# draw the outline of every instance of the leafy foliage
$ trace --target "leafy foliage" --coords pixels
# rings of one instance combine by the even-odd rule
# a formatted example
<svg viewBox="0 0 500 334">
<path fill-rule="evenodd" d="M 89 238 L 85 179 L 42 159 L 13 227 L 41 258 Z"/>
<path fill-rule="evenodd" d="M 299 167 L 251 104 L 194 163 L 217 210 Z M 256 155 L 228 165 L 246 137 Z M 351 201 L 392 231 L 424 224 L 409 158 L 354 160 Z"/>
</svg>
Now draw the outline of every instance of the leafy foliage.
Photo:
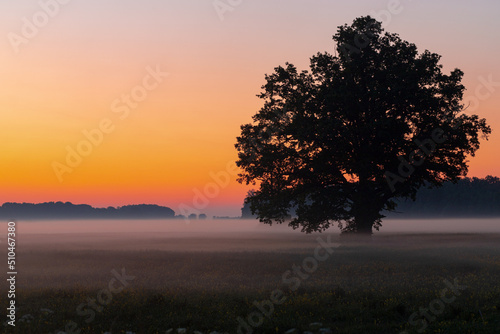
<svg viewBox="0 0 500 334">
<path fill-rule="evenodd" d="M 294 209 L 297 215 L 288 224 L 306 232 L 321 231 L 336 222 L 344 232 L 372 233 L 372 228 L 381 226 L 382 210 L 393 211 L 396 207 L 395 198 L 414 198 L 417 190 L 423 186 L 436 187 L 447 181 L 455 181 L 467 174 L 467 155 L 473 156 L 479 147 L 481 134 L 486 138 L 491 131 L 484 118 L 462 113 L 466 108 L 462 103 L 464 87 L 461 83 L 463 72 L 456 68 L 449 74 L 443 74 L 439 55 L 426 51 L 419 54 L 415 45 L 403 40 L 396 34 L 384 33 L 380 23 L 368 16 L 356 19 L 351 26 L 341 26 L 333 37 L 337 45 L 338 56 L 321 52 L 311 58 L 310 71 L 299 72 L 293 64 L 276 67 L 274 73 L 267 75 L 263 91 L 259 96 L 264 102 L 263 108 L 253 117 L 253 123 L 243 125 L 236 146 L 239 158 L 237 164 L 242 170 L 238 181 L 248 184 L 259 184 L 259 189 L 248 199 L 252 211 L 265 223 L 284 222 L 290 210 Z"/>
</svg>

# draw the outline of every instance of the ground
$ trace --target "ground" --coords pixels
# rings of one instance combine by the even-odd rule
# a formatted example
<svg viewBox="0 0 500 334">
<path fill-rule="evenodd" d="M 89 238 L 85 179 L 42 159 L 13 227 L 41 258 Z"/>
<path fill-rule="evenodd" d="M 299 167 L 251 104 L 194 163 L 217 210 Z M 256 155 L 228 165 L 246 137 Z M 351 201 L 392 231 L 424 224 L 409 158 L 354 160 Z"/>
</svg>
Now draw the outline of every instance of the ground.
<svg viewBox="0 0 500 334">
<path fill-rule="evenodd" d="M 56 333 L 68 324 L 84 333 L 165 333 L 168 329 L 186 328 L 188 333 L 214 331 L 236 333 L 239 325 L 242 333 L 283 333 L 289 330 L 320 332 L 318 328 L 328 328 L 334 333 L 485 333 L 496 333 L 500 324 L 500 234 L 413 234 L 378 233 L 368 243 L 339 239 L 338 234 L 258 233 L 231 232 L 214 235 L 196 235 L 149 233 L 137 234 L 65 235 L 22 235 L 18 241 L 18 279 L 16 287 L 17 319 L 15 329 L 2 324 L 0 331 L 8 333 Z M 330 248 L 331 254 L 322 249 L 316 252 L 319 237 L 339 244 Z M 1 308 L 6 310 L 6 285 L 3 281 Z"/>
</svg>

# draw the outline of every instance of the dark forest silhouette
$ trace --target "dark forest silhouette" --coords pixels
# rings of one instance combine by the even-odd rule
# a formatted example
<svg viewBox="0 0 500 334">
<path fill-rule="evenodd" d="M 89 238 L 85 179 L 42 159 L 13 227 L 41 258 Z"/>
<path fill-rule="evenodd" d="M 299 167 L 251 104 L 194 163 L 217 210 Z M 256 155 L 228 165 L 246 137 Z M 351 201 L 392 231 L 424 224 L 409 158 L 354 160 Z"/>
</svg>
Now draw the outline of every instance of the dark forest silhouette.
<svg viewBox="0 0 500 334">
<path fill-rule="evenodd" d="M 31 220 L 44 219 L 157 219 L 174 218 L 175 214 L 173 210 L 167 207 L 156 205 L 147 204 L 129 205 L 118 207 L 96 208 L 86 204 L 73 204 L 69 202 L 48 202 L 39 204 L 25 203 L 4 203 L 0 208 L 0 219 L 9 220 L 27 219 Z"/>
<path fill-rule="evenodd" d="M 423 188 L 418 191 L 416 197 L 416 201 L 406 200 L 399 200 L 397 212 L 386 213 L 387 217 L 394 218 L 425 218 L 468 217 L 466 218 L 483 217 L 500 217 L 500 180 L 498 177 L 488 176 L 485 178 L 476 178 L 478 177 L 460 179 L 457 183 L 447 182 L 442 187 L 433 189 Z M 245 203 L 242 209 L 242 218 L 255 219 L 257 215 L 252 215 L 249 204 Z"/>
<path fill-rule="evenodd" d="M 389 214 L 388 217 L 414 218 L 423 217 L 500 217 L 500 180 L 498 177 L 488 176 L 485 178 L 465 178 L 454 184 L 450 182 L 444 184 L 441 188 L 432 189 L 422 188 L 417 194 L 417 199 L 415 202 L 408 200 L 399 202 L 397 213 Z"/>
</svg>

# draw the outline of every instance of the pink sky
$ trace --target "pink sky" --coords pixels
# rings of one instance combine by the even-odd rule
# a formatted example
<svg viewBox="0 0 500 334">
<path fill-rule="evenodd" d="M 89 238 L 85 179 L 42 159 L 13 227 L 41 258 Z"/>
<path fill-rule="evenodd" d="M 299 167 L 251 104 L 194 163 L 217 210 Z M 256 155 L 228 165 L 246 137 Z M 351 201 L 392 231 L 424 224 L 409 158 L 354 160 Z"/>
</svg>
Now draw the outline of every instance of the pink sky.
<svg viewBox="0 0 500 334">
<path fill-rule="evenodd" d="M 207 199 L 199 210 L 210 215 L 238 215 L 247 187 L 236 183 L 234 171 L 227 171 L 227 164 L 237 158 L 234 144 L 241 124 L 248 123 L 262 104 L 255 96 L 264 82 L 264 74 L 288 61 L 303 69 L 307 68 L 310 56 L 320 51 L 335 52 L 332 37 L 339 25 L 352 22 L 355 17 L 371 14 L 383 21 L 386 29 L 417 45 L 421 51 L 428 49 L 443 56 L 442 61 L 447 71 L 457 67 L 465 72 L 466 100 L 473 102 L 471 111 L 487 119 L 493 128 L 493 134 L 470 162 L 470 176 L 500 175 L 500 160 L 498 156 L 500 118 L 497 108 L 500 104 L 500 46 L 495 37 L 500 28 L 500 3 L 496 1 L 302 1 L 242 0 L 239 5 L 219 7 L 228 0 L 214 1 L 117 1 L 69 1 L 44 0 L 40 1 L 5 1 L 0 4 L 0 54 L 1 61 L 0 121 L 3 126 L 0 144 L 2 158 L 0 181 L 3 190 L 0 201 L 39 202 L 60 200 L 103 206 L 136 203 L 158 203 L 179 211 L 180 206 L 194 207 L 200 192 Z M 98 128 L 103 120 L 109 120 L 113 127 L 80 163 L 60 179 L 54 171 L 53 162 L 65 162 L 68 146 L 74 148 L 85 138 L 82 131 Z M 112 104 L 144 81 L 148 68 L 169 72 L 125 118 L 113 111 Z M 25 27 L 27 21 L 38 23 L 34 30 Z M 213 180 L 213 174 L 219 175 L 218 183 Z M 231 178 L 225 182 L 224 172 Z"/>
</svg>

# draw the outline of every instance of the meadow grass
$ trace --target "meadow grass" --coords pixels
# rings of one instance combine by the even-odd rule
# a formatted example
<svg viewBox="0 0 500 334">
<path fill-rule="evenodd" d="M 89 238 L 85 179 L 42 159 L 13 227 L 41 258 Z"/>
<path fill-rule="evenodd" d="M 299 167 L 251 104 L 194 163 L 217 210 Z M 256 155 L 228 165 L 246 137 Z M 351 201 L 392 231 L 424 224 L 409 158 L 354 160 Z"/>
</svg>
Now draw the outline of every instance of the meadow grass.
<svg viewBox="0 0 500 334">
<path fill-rule="evenodd" d="M 311 323 L 320 322 L 335 333 L 418 333 L 423 323 L 410 322 L 411 315 L 441 298 L 440 293 L 446 286 L 444 279 L 466 287 L 451 303 L 444 303 L 444 311 L 432 316 L 423 333 L 497 333 L 500 325 L 500 235 L 465 234 L 455 235 L 383 235 L 374 237 L 374 242 L 362 243 L 340 240 L 341 246 L 313 272 L 293 291 L 282 280 L 282 274 L 313 254 L 314 244 L 311 237 L 301 245 L 270 251 L 250 247 L 254 239 L 240 238 L 250 246 L 242 250 L 223 251 L 219 250 L 201 251 L 148 249 L 134 250 L 93 247 L 89 248 L 54 249 L 46 248 L 36 251 L 27 246 L 19 255 L 19 263 L 25 270 L 19 275 L 17 288 L 18 318 L 15 328 L 1 327 L 1 331 L 7 333 L 53 333 L 64 328 L 68 321 L 76 322 L 82 333 L 126 333 L 163 333 L 170 328 L 187 328 L 188 334 L 196 330 L 205 333 L 213 331 L 235 333 L 238 326 L 237 317 L 246 319 L 249 314 L 258 310 L 252 303 L 270 299 L 271 291 L 281 288 L 286 299 L 282 305 L 275 305 L 272 314 L 258 327 L 253 329 L 253 333 L 283 333 L 293 327 L 305 332 Z M 88 324 L 85 320 L 89 317 L 77 314 L 77 306 L 97 296 L 113 277 L 111 270 L 123 268 L 135 277 L 123 291 L 112 295 L 112 299 Z M 3 310 L 8 306 L 2 297 L 1 306 Z M 27 321 L 18 320 L 28 314 Z M 2 296 L 7 295 L 2 284 Z M 414 319 L 426 319 L 420 315 Z"/>
</svg>

